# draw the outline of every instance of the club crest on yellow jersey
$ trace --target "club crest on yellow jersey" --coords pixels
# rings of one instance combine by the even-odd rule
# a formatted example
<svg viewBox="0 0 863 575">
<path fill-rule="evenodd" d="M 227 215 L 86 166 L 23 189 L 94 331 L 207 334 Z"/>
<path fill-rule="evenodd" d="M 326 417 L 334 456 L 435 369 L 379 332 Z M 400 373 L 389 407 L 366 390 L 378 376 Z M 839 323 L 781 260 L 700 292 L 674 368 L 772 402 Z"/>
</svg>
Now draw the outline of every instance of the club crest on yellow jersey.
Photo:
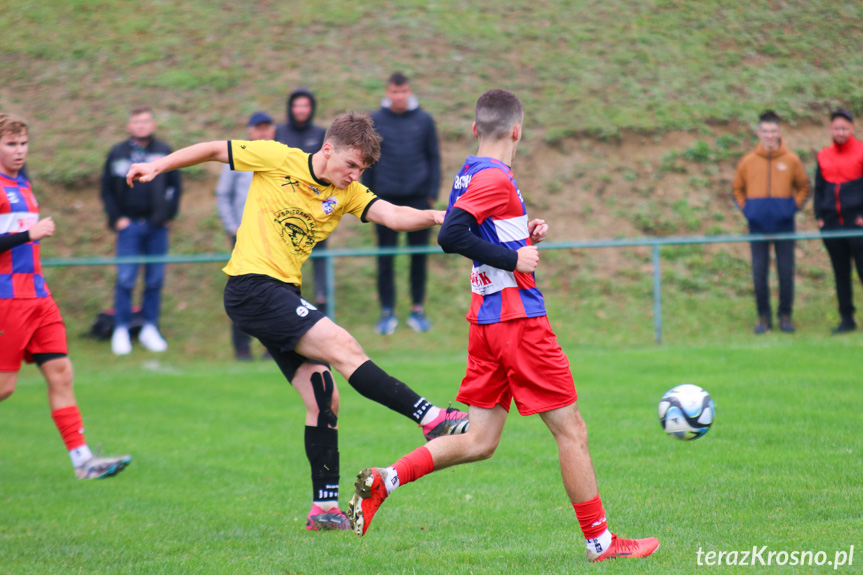
<svg viewBox="0 0 863 575">
<path fill-rule="evenodd" d="M 338 201 L 336 197 L 332 196 L 322 201 L 322 208 L 324 213 L 328 215 L 332 214 L 336 207 Z"/>
<path fill-rule="evenodd" d="M 293 246 L 296 252 L 306 254 L 310 254 L 316 242 L 316 224 L 314 219 L 307 213 L 297 208 L 291 208 L 277 213 L 274 218 L 275 222 L 279 224 L 279 230 L 282 238 L 286 244 Z"/>
</svg>

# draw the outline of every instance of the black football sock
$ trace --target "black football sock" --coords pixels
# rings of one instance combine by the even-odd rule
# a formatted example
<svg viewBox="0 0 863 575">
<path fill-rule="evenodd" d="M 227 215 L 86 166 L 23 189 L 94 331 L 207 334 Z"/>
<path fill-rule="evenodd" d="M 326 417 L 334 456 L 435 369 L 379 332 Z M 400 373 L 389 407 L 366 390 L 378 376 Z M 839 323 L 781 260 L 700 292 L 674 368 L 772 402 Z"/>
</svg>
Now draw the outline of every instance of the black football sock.
<svg viewBox="0 0 863 575">
<path fill-rule="evenodd" d="M 307 457 L 310 462 L 313 492 L 313 501 L 318 502 L 332 501 L 337 503 L 339 495 L 339 466 L 338 431 L 335 429 L 305 426 L 305 446 Z"/>
<path fill-rule="evenodd" d="M 420 396 L 401 381 L 389 375 L 371 361 L 368 360 L 356 369 L 348 381 L 350 385 L 365 397 L 381 404 L 419 423 L 432 406 L 425 398 Z"/>
</svg>

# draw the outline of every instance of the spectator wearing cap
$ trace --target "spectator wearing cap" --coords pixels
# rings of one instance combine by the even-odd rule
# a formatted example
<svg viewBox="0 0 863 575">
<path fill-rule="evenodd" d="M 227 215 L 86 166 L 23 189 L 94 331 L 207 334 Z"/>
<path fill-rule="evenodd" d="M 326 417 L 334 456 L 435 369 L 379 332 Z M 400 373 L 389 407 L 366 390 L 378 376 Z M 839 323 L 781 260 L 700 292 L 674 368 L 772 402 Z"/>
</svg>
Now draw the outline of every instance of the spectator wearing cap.
<svg viewBox="0 0 863 575">
<path fill-rule="evenodd" d="M 830 132 L 833 143 L 820 151 L 817 156 L 814 191 L 814 210 L 819 228 L 826 231 L 845 230 L 863 230 L 863 144 L 854 137 L 854 120 L 851 113 L 843 109 L 837 109 L 830 115 Z M 863 236 L 842 238 L 824 238 L 823 242 L 829 255 L 833 269 L 840 320 L 839 324 L 833 331 L 834 335 L 856 330 L 852 292 L 852 278 L 851 261 L 855 263 L 859 280 L 863 281 Z"/>
<path fill-rule="evenodd" d="M 795 232 L 795 215 L 805 202 L 810 189 L 808 176 L 798 156 L 788 149 L 781 136 L 780 117 L 774 111 L 765 111 L 759 117 L 759 126 L 756 132 L 759 142 L 755 149 L 743 157 L 738 165 L 733 185 L 734 199 L 748 221 L 749 231 L 753 234 L 767 234 Z M 795 244 L 793 240 L 751 241 L 752 273 L 758 319 L 755 329 L 756 334 L 768 333 L 772 327 L 772 316 L 769 287 L 770 247 L 774 248 L 779 286 L 778 320 L 782 332 L 793 332 L 792 311 L 794 296 L 794 254 Z"/>
<path fill-rule="evenodd" d="M 229 164 L 223 166 L 215 191 L 218 212 L 232 248 L 235 247 L 237 231 L 240 225 L 244 209 L 254 172 L 232 171 Z M 272 140 L 275 132 L 275 126 L 271 117 L 266 112 L 256 112 L 250 116 L 247 125 L 247 140 Z M 240 330 L 232 323 L 231 337 L 236 360 L 247 361 L 252 359 L 251 346 L 251 337 Z"/>
<path fill-rule="evenodd" d="M 105 162 L 101 185 L 101 197 L 107 216 L 109 228 L 117 232 L 116 253 L 117 257 L 162 256 L 167 255 L 169 244 L 168 223 L 176 217 L 179 209 L 181 193 L 181 177 L 178 171 L 158 175 L 152 181 L 137 183 L 133 189 L 127 184 L 126 174 L 133 163 L 154 161 L 171 153 L 171 147 L 155 138 L 156 124 L 152 110 L 147 107 L 138 107 L 130 113 L 127 129 L 130 137 L 112 148 Z M 169 348 L 158 327 L 161 310 L 161 294 L 165 271 L 165 263 L 147 263 L 145 267 L 144 288 L 141 308 L 144 322 L 138 337 L 139 342 L 147 349 L 154 352 L 162 352 Z M 117 355 L 127 355 L 133 350 L 129 330 L 132 317 L 132 299 L 140 264 L 118 264 L 114 299 L 115 323 L 112 339 L 112 352 Z"/>
<path fill-rule="evenodd" d="M 307 89 L 301 87 L 291 92 L 288 96 L 286 104 L 286 123 L 278 125 L 276 129 L 275 140 L 290 147 L 299 149 L 310 154 L 316 153 L 323 146 L 326 130 L 314 123 L 317 103 L 314 93 Z M 315 305 L 323 313 L 327 314 L 327 302 L 326 295 L 327 273 L 326 261 L 322 258 L 312 258 L 315 296 Z M 320 253 L 326 250 L 328 239 L 316 243 L 312 253 Z"/>
</svg>

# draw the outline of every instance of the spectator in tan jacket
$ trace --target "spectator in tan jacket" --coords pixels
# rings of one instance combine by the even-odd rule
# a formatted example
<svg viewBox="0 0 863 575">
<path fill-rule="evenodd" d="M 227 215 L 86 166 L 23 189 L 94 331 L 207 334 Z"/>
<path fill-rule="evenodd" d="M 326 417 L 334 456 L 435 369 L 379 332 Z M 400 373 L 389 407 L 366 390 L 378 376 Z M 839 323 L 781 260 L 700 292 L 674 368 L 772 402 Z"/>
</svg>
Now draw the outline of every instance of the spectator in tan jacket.
<svg viewBox="0 0 863 575">
<path fill-rule="evenodd" d="M 766 111 L 759 116 L 759 127 L 756 133 L 760 142 L 753 151 L 743 157 L 738 165 L 733 186 L 734 199 L 748 221 L 750 234 L 766 234 L 795 232 L 795 215 L 807 199 L 810 188 L 808 177 L 798 156 L 789 150 L 781 139 L 780 117 L 774 111 Z M 751 241 L 753 282 L 758 316 L 755 333 L 764 334 L 772 329 L 772 317 L 768 279 L 770 256 L 770 244 L 774 246 L 779 284 L 779 305 L 778 312 L 780 329 L 784 332 L 793 332 L 792 312 L 794 293 L 794 240 Z"/>
</svg>

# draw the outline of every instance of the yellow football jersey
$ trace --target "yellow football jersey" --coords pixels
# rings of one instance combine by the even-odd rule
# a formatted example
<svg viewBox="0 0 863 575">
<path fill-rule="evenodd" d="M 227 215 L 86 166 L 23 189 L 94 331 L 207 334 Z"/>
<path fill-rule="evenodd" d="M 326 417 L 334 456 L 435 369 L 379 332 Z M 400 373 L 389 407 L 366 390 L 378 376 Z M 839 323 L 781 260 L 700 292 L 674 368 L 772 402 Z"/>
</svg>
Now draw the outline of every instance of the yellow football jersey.
<svg viewBox="0 0 863 575">
<path fill-rule="evenodd" d="M 356 181 L 342 191 L 317 179 L 313 173 L 311 155 L 274 141 L 228 141 L 229 160 L 232 170 L 256 172 L 253 177 L 231 259 L 223 270 L 228 275 L 263 274 L 301 287 L 301 266 L 308 258 L 314 245 L 328 236 L 337 226 L 343 214 L 349 213 L 361 219 L 376 196 L 367 188 Z"/>
</svg>

